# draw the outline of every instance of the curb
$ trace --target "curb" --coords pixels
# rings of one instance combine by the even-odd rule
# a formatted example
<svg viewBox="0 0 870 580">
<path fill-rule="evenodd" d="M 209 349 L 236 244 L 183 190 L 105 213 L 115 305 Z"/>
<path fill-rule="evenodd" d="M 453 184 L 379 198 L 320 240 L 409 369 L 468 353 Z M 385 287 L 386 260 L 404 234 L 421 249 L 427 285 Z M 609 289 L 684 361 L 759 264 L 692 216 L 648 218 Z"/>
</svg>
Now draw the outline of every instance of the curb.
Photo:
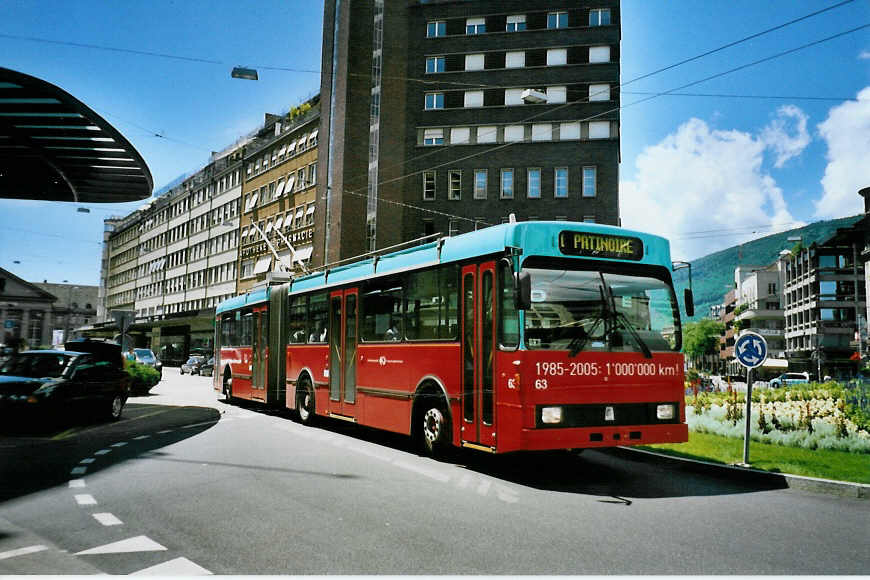
<svg viewBox="0 0 870 580">
<path fill-rule="evenodd" d="M 632 459 L 650 462 L 668 463 L 697 472 L 746 481 L 762 481 L 781 484 L 785 488 L 859 499 L 870 499 L 870 485 L 866 484 L 839 481 L 789 474 L 776 473 L 750 468 L 709 462 L 695 459 L 678 457 L 630 447 L 617 447 L 612 450 Z"/>
</svg>

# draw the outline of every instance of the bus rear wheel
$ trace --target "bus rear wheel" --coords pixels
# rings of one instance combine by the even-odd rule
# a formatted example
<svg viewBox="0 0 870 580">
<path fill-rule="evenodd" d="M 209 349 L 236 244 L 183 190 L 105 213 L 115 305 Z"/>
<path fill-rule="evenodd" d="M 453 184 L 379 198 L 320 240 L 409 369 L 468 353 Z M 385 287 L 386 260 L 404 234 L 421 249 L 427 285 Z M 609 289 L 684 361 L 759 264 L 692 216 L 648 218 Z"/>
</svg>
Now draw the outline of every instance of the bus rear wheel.
<svg viewBox="0 0 870 580">
<path fill-rule="evenodd" d="M 315 404 L 314 393 L 310 382 L 307 378 L 303 378 L 298 382 L 296 392 L 296 406 L 297 412 L 300 422 L 304 425 L 310 425 L 314 422 L 315 414 Z"/>
</svg>

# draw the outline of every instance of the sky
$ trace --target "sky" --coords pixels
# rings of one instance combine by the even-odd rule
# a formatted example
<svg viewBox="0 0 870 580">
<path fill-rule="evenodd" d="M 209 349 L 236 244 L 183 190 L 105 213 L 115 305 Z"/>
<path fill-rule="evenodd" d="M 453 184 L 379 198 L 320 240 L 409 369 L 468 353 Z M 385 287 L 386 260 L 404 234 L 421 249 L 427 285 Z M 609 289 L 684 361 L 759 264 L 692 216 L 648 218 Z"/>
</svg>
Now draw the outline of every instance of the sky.
<svg viewBox="0 0 870 580">
<path fill-rule="evenodd" d="M 870 185 L 870 28 L 854 29 L 870 24 L 870 2 L 831 0 L 705 0 L 622 0 L 620 216 L 625 227 L 663 235 L 671 240 L 673 259 L 691 260 L 742 242 L 817 221 L 861 213 L 864 207 L 857 190 Z M 323 3 L 317 0 L 261 0 L 251 3 L 216 0 L 5 0 L 0 3 L 0 65 L 55 83 L 95 110 L 124 134 L 146 160 L 157 190 L 183 174 L 191 174 L 207 164 L 211 151 L 219 151 L 263 125 L 264 113 L 282 114 L 319 91 Z M 127 214 L 144 203 L 82 205 L 0 199 L 0 266 L 27 280 L 98 285 L 103 218 Z M 237 65 L 259 68 L 259 81 L 230 79 L 230 70 Z M 787 24 L 830 7 L 822 13 Z"/>
</svg>

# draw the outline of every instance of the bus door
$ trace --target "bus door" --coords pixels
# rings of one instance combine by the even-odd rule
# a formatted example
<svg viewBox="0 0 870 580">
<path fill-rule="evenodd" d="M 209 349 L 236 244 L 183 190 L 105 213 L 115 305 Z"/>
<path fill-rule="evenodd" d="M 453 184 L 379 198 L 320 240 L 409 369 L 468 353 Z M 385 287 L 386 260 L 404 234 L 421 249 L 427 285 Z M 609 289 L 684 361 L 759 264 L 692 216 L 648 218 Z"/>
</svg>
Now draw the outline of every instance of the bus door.
<svg viewBox="0 0 870 580">
<path fill-rule="evenodd" d="M 495 332 L 495 262 L 487 262 L 482 264 L 465 266 L 462 270 L 462 341 L 463 364 L 462 387 L 462 427 L 461 436 L 463 445 L 469 447 L 482 447 L 489 451 L 496 446 L 494 374 L 494 359 L 496 347 Z"/>
<path fill-rule="evenodd" d="M 329 322 L 329 408 L 329 414 L 344 419 L 353 419 L 355 415 L 356 390 L 357 322 L 358 289 L 343 290 L 330 293 Z"/>
<path fill-rule="evenodd" d="M 266 401 L 266 389 L 268 377 L 268 350 L 269 328 L 269 307 L 265 305 L 254 309 L 253 313 L 252 344 L 252 358 L 251 399 Z"/>
</svg>

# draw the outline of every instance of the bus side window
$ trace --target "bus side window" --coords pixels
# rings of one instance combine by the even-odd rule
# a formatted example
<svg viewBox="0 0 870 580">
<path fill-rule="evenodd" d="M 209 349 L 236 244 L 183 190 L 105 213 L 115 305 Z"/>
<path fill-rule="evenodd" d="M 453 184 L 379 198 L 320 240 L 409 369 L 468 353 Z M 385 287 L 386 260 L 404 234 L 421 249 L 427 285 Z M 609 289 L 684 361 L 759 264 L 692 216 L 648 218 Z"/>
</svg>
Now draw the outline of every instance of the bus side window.
<svg viewBox="0 0 870 580">
<path fill-rule="evenodd" d="M 362 289 L 361 300 L 361 337 L 364 342 L 397 341 L 402 339 L 401 313 L 403 290 L 402 278 L 388 278 L 367 282 Z"/>
<path fill-rule="evenodd" d="M 309 325 L 308 327 L 309 337 L 308 343 L 325 343 L 327 340 L 328 318 L 328 298 L 326 293 L 319 293 L 309 297 L 308 317 Z"/>
<path fill-rule="evenodd" d="M 306 342 L 307 328 L 307 321 L 308 299 L 304 296 L 296 296 L 291 298 L 288 310 L 288 315 L 289 337 L 288 342 L 292 344 L 302 344 Z"/>
</svg>

